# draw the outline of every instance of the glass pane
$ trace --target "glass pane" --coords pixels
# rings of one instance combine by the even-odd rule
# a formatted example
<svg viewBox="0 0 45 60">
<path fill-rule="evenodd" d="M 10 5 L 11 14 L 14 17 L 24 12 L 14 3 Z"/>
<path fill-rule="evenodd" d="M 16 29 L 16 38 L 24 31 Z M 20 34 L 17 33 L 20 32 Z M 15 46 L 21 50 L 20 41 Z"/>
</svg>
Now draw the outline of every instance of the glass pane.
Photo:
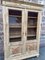
<svg viewBox="0 0 45 60">
<path fill-rule="evenodd" d="M 36 28 L 28 28 L 28 35 L 30 35 L 35 36 L 36 34 L 35 30 L 36 32 Z"/>
<path fill-rule="evenodd" d="M 10 42 L 16 42 L 21 41 L 21 29 L 22 17 L 22 11 L 18 10 L 13 10 L 9 9 L 9 35 L 10 39 L 9 37 Z"/>
<path fill-rule="evenodd" d="M 11 10 L 9 10 L 9 24 L 14 25 L 20 25 L 21 23 L 22 15 L 21 11 Z"/>
<path fill-rule="evenodd" d="M 39 13 L 35 12 L 28 12 L 28 17 L 37 17 L 37 14 Z"/>
<path fill-rule="evenodd" d="M 37 21 L 36 18 L 31 17 L 33 18 L 28 18 L 28 25 L 32 26 L 36 26 L 37 25 Z"/>
<path fill-rule="evenodd" d="M 27 40 L 32 40 L 36 39 L 37 26 L 37 22 L 38 14 L 37 12 L 28 12 L 28 24 L 27 28 L 28 26 L 27 31 Z"/>
</svg>

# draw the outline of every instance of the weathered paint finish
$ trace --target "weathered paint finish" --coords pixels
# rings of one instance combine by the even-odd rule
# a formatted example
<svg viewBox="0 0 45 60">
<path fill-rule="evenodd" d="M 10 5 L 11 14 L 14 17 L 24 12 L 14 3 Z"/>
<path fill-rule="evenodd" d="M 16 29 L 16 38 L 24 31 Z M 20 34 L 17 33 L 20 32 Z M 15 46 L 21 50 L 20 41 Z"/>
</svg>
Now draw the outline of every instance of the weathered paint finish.
<svg viewBox="0 0 45 60">
<path fill-rule="evenodd" d="M 0 53 L 3 53 L 3 39 L 4 41 L 3 37 L 4 39 L 3 34 L 3 19 L 2 10 L 2 6 L 0 6 Z M 45 44 L 45 17 L 43 15 L 42 20 L 42 24 L 41 22 L 42 27 L 41 32 L 41 44 Z"/>
</svg>

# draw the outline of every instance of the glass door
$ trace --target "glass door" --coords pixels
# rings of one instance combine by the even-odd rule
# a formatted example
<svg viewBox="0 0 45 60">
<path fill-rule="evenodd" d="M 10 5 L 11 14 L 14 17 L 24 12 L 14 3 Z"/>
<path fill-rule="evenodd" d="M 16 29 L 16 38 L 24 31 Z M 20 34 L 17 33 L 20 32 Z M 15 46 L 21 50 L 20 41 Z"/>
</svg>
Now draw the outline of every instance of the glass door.
<svg viewBox="0 0 45 60">
<path fill-rule="evenodd" d="M 22 54 L 22 48 L 23 44 L 22 39 L 23 41 L 22 31 L 23 27 L 22 29 L 22 14 L 23 10 L 22 9 L 14 8 L 8 8 L 8 24 L 9 32 L 8 30 L 9 37 L 8 35 L 10 47 L 10 55 L 18 56 Z"/>
<path fill-rule="evenodd" d="M 27 37 L 26 46 L 26 50 L 29 54 L 30 53 L 37 50 L 37 24 L 38 20 L 37 22 L 38 18 L 38 12 L 30 11 L 28 11 L 28 15 L 27 24 Z"/>
</svg>

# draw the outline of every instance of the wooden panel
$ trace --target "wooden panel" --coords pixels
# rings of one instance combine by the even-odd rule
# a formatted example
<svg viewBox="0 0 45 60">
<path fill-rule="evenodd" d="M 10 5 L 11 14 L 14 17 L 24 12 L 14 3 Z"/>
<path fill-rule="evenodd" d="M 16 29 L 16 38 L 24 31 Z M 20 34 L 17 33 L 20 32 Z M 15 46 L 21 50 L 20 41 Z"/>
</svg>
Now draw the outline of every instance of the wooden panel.
<svg viewBox="0 0 45 60">
<path fill-rule="evenodd" d="M 18 44 L 20 45 L 11 45 L 10 48 L 10 55 L 20 56 L 18 55 L 22 54 L 22 44 Z"/>
<path fill-rule="evenodd" d="M 33 42 L 29 41 L 31 42 L 26 43 L 26 50 L 29 54 L 31 51 L 37 51 L 37 42 L 31 41 Z"/>
</svg>

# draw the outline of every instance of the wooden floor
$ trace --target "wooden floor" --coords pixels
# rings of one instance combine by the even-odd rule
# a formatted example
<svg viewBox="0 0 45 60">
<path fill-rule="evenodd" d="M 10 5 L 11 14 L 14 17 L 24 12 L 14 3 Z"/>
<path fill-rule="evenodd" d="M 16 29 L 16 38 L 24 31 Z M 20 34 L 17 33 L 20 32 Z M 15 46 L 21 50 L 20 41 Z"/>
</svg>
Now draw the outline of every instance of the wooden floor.
<svg viewBox="0 0 45 60">
<path fill-rule="evenodd" d="M 40 50 L 40 55 L 37 59 L 37 57 L 25 59 L 23 60 L 45 60 L 45 47 L 41 47 Z M 2 52 L 0 55 L 0 60 L 4 60 L 4 54 Z"/>
</svg>

